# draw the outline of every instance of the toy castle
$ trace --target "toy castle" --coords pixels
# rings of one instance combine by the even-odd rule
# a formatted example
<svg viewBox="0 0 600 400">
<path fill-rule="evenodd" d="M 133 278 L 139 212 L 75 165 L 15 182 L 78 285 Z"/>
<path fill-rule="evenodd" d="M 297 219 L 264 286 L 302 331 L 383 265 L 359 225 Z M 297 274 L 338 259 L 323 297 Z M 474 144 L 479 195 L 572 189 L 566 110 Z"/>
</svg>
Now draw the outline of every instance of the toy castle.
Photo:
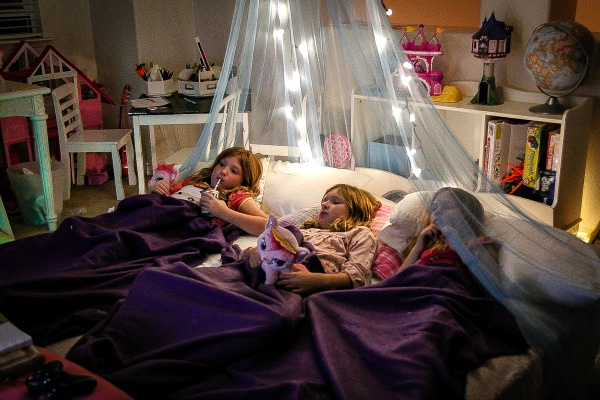
<svg viewBox="0 0 600 400">
<path fill-rule="evenodd" d="M 406 27 L 403 35 L 400 40 L 401 45 L 405 51 L 413 67 L 419 78 L 423 83 L 431 96 L 437 96 L 441 94 L 444 87 L 442 82 L 444 75 L 442 71 L 433 69 L 433 61 L 436 56 L 441 56 L 444 54 L 441 50 L 441 45 L 437 37 L 438 30 L 437 27 L 432 37 L 428 40 L 424 32 L 425 28 L 423 24 L 420 24 L 416 36 L 411 40 L 408 36 L 408 32 L 415 29 L 411 27 Z"/>
</svg>

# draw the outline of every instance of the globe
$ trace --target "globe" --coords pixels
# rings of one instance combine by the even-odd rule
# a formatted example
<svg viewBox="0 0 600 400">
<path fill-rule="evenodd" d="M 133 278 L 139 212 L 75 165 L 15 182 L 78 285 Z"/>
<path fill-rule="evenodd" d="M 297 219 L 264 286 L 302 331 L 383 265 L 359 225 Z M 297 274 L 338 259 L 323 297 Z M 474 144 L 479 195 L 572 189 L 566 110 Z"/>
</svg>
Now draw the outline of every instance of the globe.
<svg viewBox="0 0 600 400">
<path fill-rule="evenodd" d="M 568 96 L 586 80 L 589 71 L 595 44 L 595 40 L 591 32 L 582 24 L 572 21 L 561 21 L 559 22 L 545 23 L 536 28 L 526 44 L 524 52 L 524 60 L 526 69 L 540 91 L 549 96 L 548 101 L 544 104 L 530 108 L 531 111 L 546 114 L 560 114 L 567 108 L 558 102 L 558 97 Z"/>
</svg>

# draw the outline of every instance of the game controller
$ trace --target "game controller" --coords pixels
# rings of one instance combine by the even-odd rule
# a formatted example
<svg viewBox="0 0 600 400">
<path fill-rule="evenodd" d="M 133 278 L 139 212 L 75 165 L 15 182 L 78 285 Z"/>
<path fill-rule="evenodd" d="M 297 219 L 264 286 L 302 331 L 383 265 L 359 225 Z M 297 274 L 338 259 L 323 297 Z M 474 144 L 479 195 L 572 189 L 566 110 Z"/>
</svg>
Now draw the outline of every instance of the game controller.
<svg viewBox="0 0 600 400">
<path fill-rule="evenodd" d="M 97 381 L 92 377 L 81 375 L 70 374 L 63 370 L 63 365 L 61 361 L 56 360 L 47 363 L 26 378 L 25 383 L 30 396 L 36 396 L 45 395 L 48 400 L 65 400 L 73 397 L 91 392 L 97 386 Z"/>
</svg>

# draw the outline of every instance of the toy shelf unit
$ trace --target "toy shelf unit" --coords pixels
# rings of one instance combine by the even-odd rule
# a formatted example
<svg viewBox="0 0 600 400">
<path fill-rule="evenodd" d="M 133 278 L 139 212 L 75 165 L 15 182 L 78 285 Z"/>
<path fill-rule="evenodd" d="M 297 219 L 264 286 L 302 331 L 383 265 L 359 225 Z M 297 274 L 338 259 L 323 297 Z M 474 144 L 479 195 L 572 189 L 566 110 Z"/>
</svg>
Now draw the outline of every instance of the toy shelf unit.
<svg viewBox="0 0 600 400">
<path fill-rule="evenodd" d="M 542 222 L 563 229 L 570 229 L 580 221 L 581 203 L 589 132 L 593 102 L 590 98 L 570 96 L 560 100 L 570 108 L 558 115 L 548 115 L 534 113 L 528 110 L 532 105 L 543 104 L 547 97 L 540 93 L 534 93 L 499 87 L 498 91 L 502 97 L 503 103 L 499 105 L 470 104 L 470 100 L 478 91 L 478 82 L 456 82 L 448 84 L 459 88 L 462 94 L 462 100 L 454 103 L 435 102 L 435 106 L 474 162 L 478 163 L 483 171 L 486 153 L 486 141 L 489 121 L 500 119 L 520 120 L 524 123 L 535 122 L 545 122 L 556 125 L 560 138 L 559 144 L 555 150 L 558 161 L 555 173 L 553 199 L 551 204 L 545 204 L 536 200 L 515 195 L 510 197 L 525 213 Z M 386 132 L 373 132 L 372 127 L 378 124 L 369 121 L 372 107 L 385 107 L 386 99 L 359 94 L 353 92 L 351 106 L 351 139 L 353 148 L 357 158 L 356 166 L 371 166 L 367 148 L 356 148 L 364 145 L 352 139 L 366 134 L 370 142 L 377 143 L 380 137 L 386 136 Z M 481 181 L 479 190 L 484 190 Z M 386 167 L 384 169 L 396 172 Z"/>
<path fill-rule="evenodd" d="M 556 124 L 555 131 L 559 132 L 560 140 L 555 152 L 555 158 L 558 162 L 556 167 L 553 200 L 551 204 L 545 204 L 537 200 L 522 197 L 518 195 L 512 196 L 513 200 L 533 218 L 550 225 L 563 229 L 570 229 L 580 221 L 580 217 L 587 149 L 593 103 L 591 98 L 571 96 L 561 100 L 568 108 L 561 114 L 552 115 L 540 114 L 529 111 L 530 106 L 546 102 L 546 96 L 540 93 L 527 92 L 509 88 L 498 88 L 503 100 L 503 104 L 490 106 L 469 103 L 469 99 L 477 92 L 477 82 L 457 82 L 450 84 L 459 87 L 464 99 L 455 103 L 435 103 L 448 125 L 463 144 L 473 159 L 478 161 L 483 170 L 486 156 L 486 140 L 489 122 L 498 119 L 520 120 L 524 123 L 535 122 Z"/>
</svg>

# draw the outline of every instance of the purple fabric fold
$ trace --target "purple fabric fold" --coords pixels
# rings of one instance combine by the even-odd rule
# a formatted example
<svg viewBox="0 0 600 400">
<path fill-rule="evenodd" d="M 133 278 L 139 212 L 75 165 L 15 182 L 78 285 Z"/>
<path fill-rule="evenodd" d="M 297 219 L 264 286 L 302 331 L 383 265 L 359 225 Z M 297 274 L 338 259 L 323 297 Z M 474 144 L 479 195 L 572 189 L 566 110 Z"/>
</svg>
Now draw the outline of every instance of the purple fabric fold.
<svg viewBox="0 0 600 400">
<path fill-rule="evenodd" d="M 145 268 L 166 268 L 179 261 L 191 265 L 199 263 L 210 253 L 231 252 L 229 244 L 240 232 L 234 230 L 225 231 L 201 215 L 200 208 L 193 203 L 160 195 L 152 194 L 129 197 L 120 202 L 115 211 L 91 218 L 75 217 L 66 218 L 55 232 L 33 236 L 5 244 L 0 246 L 0 311 L 16 325 L 31 335 L 37 344 L 42 345 L 85 332 L 103 319 L 118 300 L 124 298 L 138 273 Z"/>
<path fill-rule="evenodd" d="M 108 318 L 87 334 L 68 354 L 68 358 L 103 376 L 136 398 L 211 399 L 367 399 L 463 398 L 466 374 L 493 356 L 524 352 L 527 346 L 511 314 L 483 290 L 462 265 L 413 266 L 380 284 L 358 289 L 317 293 L 306 298 L 259 283 L 261 270 L 250 270 L 244 261 L 218 268 L 191 269 L 180 262 L 167 269 L 146 269 L 139 274 L 129 293 Z"/>
</svg>

